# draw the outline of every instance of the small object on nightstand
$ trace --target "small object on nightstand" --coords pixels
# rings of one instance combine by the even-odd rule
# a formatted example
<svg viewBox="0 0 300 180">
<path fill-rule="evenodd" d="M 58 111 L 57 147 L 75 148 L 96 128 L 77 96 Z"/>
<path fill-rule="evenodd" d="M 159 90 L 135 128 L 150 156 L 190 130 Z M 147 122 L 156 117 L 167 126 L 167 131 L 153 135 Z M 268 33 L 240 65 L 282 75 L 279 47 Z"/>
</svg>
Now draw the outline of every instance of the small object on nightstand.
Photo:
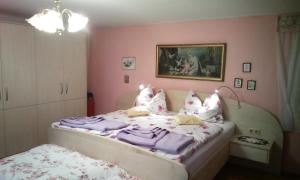
<svg viewBox="0 0 300 180">
<path fill-rule="evenodd" d="M 259 162 L 268 164 L 272 148 L 273 142 L 273 141 L 243 135 L 238 135 L 234 136 L 230 143 L 230 155 Z"/>
<path fill-rule="evenodd" d="M 265 145 L 269 143 L 267 140 L 262 139 L 254 137 L 246 136 L 239 136 L 237 137 L 239 141 L 243 141 L 249 143 L 261 145 Z"/>
</svg>

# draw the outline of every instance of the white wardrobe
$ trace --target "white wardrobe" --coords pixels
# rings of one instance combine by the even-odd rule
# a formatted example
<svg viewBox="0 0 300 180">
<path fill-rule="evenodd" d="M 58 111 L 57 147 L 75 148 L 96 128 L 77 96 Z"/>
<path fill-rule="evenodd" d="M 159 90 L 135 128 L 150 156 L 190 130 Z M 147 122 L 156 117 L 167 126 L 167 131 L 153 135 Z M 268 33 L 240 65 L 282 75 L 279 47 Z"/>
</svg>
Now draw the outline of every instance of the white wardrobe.
<svg viewBox="0 0 300 180">
<path fill-rule="evenodd" d="M 27 25 L 0 23 L 0 123 L 0 157 L 3 157 L 24 151 L 39 144 L 47 143 L 47 133 L 51 123 L 63 117 L 69 116 L 86 115 L 86 82 L 87 74 L 86 70 L 87 56 L 87 35 L 83 33 L 70 34 L 66 33 L 61 36 L 40 32 Z"/>
</svg>

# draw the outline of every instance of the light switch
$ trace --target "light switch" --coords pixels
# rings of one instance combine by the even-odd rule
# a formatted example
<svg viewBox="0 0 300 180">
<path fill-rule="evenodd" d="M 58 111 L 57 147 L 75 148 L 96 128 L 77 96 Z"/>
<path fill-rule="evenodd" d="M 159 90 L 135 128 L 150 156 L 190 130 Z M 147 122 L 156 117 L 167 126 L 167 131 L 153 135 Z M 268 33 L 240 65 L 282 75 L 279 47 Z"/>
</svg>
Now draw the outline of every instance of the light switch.
<svg viewBox="0 0 300 180">
<path fill-rule="evenodd" d="M 129 75 L 124 75 L 124 83 L 129 83 Z"/>
</svg>

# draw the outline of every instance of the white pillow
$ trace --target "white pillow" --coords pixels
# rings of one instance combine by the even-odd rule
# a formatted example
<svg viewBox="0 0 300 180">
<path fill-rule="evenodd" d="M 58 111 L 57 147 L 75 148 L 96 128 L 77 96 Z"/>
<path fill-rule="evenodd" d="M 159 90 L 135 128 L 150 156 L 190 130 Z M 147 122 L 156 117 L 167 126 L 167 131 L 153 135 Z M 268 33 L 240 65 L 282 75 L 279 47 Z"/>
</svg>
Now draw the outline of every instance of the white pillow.
<svg viewBox="0 0 300 180">
<path fill-rule="evenodd" d="M 187 98 L 186 96 L 183 108 L 181 108 L 180 112 L 184 112 L 191 113 L 191 114 L 196 111 L 198 111 L 201 107 L 202 109 L 202 103 L 197 94 L 192 90 L 191 89 L 188 93 Z"/>
<path fill-rule="evenodd" d="M 166 103 L 164 90 L 160 89 L 157 93 L 151 100 L 147 107 L 151 113 L 158 114 L 165 114 L 163 113 L 167 112 L 167 108 Z"/>
<path fill-rule="evenodd" d="M 137 97 L 136 96 L 135 106 L 147 106 L 150 102 L 152 99 L 154 95 L 152 88 L 150 84 L 148 84 L 146 88 L 142 89 Z"/>
<path fill-rule="evenodd" d="M 223 118 L 222 113 L 221 102 L 219 97 L 217 94 L 213 94 L 205 99 L 204 103 L 200 105 L 200 100 L 196 93 L 190 91 L 188 95 L 185 100 L 185 104 L 183 108 L 182 107 L 178 114 L 193 115 L 194 115 L 198 117 L 202 120 L 212 122 L 223 123 Z M 187 106 L 186 102 L 187 103 L 189 104 Z M 193 102 L 192 104 L 191 106 L 191 102 Z"/>
<path fill-rule="evenodd" d="M 218 94 L 215 93 L 210 96 L 206 98 L 203 104 L 203 108 L 199 111 L 198 117 L 207 121 L 214 122 L 224 123 L 223 122 L 222 109 L 221 105 L 221 101 L 218 95 Z"/>
<path fill-rule="evenodd" d="M 206 107 L 207 110 L 218 110 L 218 112 L 222 113 L 221 105 L 221 101 L 217 93 L 215 93 L 205 99 L 203 106 Z"/>
</svg>

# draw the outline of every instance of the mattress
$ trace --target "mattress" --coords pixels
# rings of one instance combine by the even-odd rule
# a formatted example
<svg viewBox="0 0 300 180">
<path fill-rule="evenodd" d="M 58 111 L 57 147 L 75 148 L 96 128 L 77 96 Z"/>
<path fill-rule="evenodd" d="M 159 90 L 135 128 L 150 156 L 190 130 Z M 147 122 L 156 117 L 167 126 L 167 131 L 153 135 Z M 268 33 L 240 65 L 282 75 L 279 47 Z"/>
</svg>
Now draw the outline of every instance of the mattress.
<svg viewBox="0 0 300 180">
<path fill-rule="evenodd" d="M 203 165 L 203 161 L 204 162 L 215 152 L 213 151 L 220 148 L 225 144 L 223 143 L 228 143 L 234 134 L 235 128 L 235 124 L 232 122 L 227 120 L 223 122 L 225 123 L 223 124 L 215 124 L 218 126 L 222 127 L 223 130 L 220 135 L 217 136 L 206 143 L 201 147 L 189 158 L 184 162 L 184 164 L 186 168 L 190 175 L 194 174 L 197 168 Z"/>
<path fill-rule="evenodd" d="M 151 128 L 158 127 L 163 128 L 176 133 L 194 137 L 193 143 L 186 147 L 184 150 L 177 154 L 171 154 L 150 148 L 142 147 L 146 150 L 158 156 L 166 158 L 177 161 L 181 163 L 183 162 L 191 156 L 198 150 L 198 148 L 215 137 L 222 131 L 222 127 L 218 126 L 217 124 L 211 123 L 206 122 L 200 125 L 177 125 L 174 119 L 174 112 L 169 112 L 161 115 L 153 114 L 148 115 L 150 116 L 134 117 L 128 117 L 124 111 L 117 111 L 109 113 L 100 115 L 98 115 L 108 120 L 119 121 L 125 122 L 129 124 L 128 128 L 140 127 L 145 128 Z M 61 125 L 60 126 L 58 122 L 53 124 L 53 127 L 60 128 L 64 128 L 73 130 L 78 131 L 82 131 L 103 136 L 107 136 L 116 141 L 117 141 L 116 136 L 121 130 L 115 130 L 103 132 L 78 128 L 71 128 Z"/>
<path fill-rule="evenodd" d="M 4 180 L 23 179 L 39 179 L 37 180 L 46 179 L 107 179 L 116 180 L 127 179 L 137 180 L 138 178 L 130 175 L 123 169 L 122 169 L 115 164 L 107 162 L 100 160 L 96 160 L 88 157 L 81 154 L 56 145 L 46 144 L 48 145 L 41 145 L 23 153 L 17 154 L 0 160 L 0 180 Z"/>
<path fill-rule="evenodd" d="M 229 140 L 232 136 L 234 132 L 234 123 L 225 120 L 224 124 L 211 123 L 205 122 L 202 126 L 196 125 L 176 125 L 174 118 L 174 112 L 169 112 L 164 115 L 157 115 L 151 114 L 150 116 L 142 117 L 129 118 L 122 110 L 114 112 L 102 115 L 98 115 L 107 119 L 112 120 L 127 122 L 132 126 L 151 127 L 157 126 L 163 128 L 183 134 L 188 135 L 193 135 L 195 139 L 197 139 L 199 143 L 189 145 L 184 151 L 179 154 L 173 155 L 158 151 L 154 151 L 150 149 L 145 148 L 145 152 L 146 151 L 157 156 L 176 161 L 182 163 L 187 171 L 191 175 L 196 173 L 196 169 L 200 167 L 215 151 L 217 149 L 224 146 Z M 71 128 L 59 125 L 60 123 L 56 122 L 52 124 L 52 128 L 59 129 L 67 129 L 73 131 L 78 131 L 86 133 L 108 137 L 113 141 L 118 141 L 115 137 L 119 131 L 115 130 L 107 132 L 102 132 L 77 128 Z"/>
</svg>

